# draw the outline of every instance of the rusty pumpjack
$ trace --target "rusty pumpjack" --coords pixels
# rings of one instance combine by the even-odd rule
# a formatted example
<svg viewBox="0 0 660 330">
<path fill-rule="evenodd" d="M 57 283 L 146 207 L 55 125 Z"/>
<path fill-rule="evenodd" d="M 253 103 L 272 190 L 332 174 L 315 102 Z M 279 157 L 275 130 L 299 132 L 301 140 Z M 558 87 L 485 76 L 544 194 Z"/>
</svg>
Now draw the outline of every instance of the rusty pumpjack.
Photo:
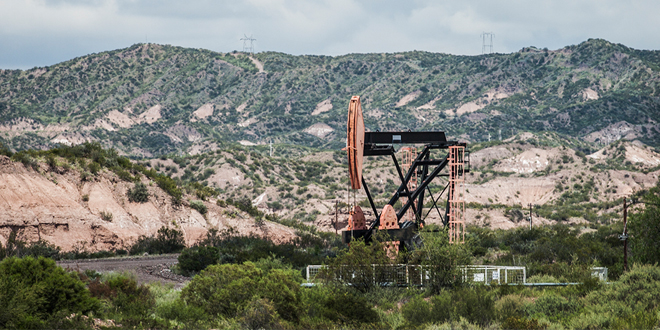
<svg viewBox="0 0 660 330">
<path fill-rule="evenodd" d="M 448 228 L 450 242 L 463 242 L 465 230 L 464 217 L 465 204 L 462 195 L 462 188 L 464 180 L 464 173 L 469 172 L 469 154 L 465 151 L 467 143 L 455 141 L 447 141 L 444 132 L 425 131 L 419 132 L 404 131 L 394 132 L 365 132 L 360 100 L 360 96 L 352 96 L 349 105 L 347 132 L 347 147 L 350 183 L 352 189 L 357 190 L 363 187 L 376 219 L 368 227 L 364 214 L 359 206 L 355 205 L 351 210 L 347 230 L 342 232 L 342 241 L 349 244 L 352 240 L 362 238 L 366 241 L 371 241 L 376 230 L 385 230 L 391 241 L 386 243 L 386 249 L 397 251 L 406 247 L 409 251 L 421 243 L 417 232 L 424 224 L 424 220 L 432 210 L 423 215 L 424 200 L 427 192 L 433 201 L 433 205 L 442 219 L 443 225 Z M 391 156 L 401 183 L 381 212 L 379 213 L 362 174 L 363 156 L 386 156 Z M 396 158 L 395 144 L 424 144 L 423 148 L 410 164 L 405 174 Z M 428 185 L 438 176 L 448 177 L 448 183 L 437 199 L 433 197 Z M 448 149 L 447 155 L 440 159 L 431 159 L 431 149 Z M 443 216 L 438 208 L 437 202 L 447 190 L 447 202 Z M 405 199 L 400 209 L 396 212 L 392 206 L 401 198 Z M 401 220 L 412 209 L 413 220 Z M 449 173 L 442 173 L 446 168 Z"/>
</svg>

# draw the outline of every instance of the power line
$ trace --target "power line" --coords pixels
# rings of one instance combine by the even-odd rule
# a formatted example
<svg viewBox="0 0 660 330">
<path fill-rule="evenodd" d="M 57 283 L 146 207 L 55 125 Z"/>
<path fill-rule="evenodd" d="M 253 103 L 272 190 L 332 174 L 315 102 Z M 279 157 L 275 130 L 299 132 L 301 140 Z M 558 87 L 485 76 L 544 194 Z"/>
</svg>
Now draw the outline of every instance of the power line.
<svg viewBox="0 0 660 330">
<path fill-rule="evenodd" d="M 493 53 L 493 43 L 494 33 L 490 32 L 483 32 L 480 36 L 482 39 L 482 54 L 487 54 Z"/>
<path fill-rule="evenodd" d="M 252 37 L 252 34 L 249 38 L 246 34 L 244 34 L 244 38 L 239 39 L 243 41 L 243 52 L 246 53 L 254 54 L 254 41 L 256 41 L 256 39 Z M 249 41 L 249 46 L 248 44 Z"/>
</svg>

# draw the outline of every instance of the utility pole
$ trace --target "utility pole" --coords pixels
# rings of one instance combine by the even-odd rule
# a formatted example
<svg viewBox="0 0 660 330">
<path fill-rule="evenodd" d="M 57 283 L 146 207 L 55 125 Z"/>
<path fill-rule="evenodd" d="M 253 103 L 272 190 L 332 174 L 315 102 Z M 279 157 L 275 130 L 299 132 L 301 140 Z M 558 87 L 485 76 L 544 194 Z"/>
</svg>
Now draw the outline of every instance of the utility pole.
<svg viewBox="0 0 660 330">
<path fill-rule="evenodd" d="M 269 144 L 270 148 L 270 156 L 272 159 L 273 155 L 273 148 L 272 139 Z"/>
<path fill-rule="evenodd" d="M 333 226 L 335 230 L 335 234 L 338 235 L 337 229 L 338 217 L 338 200 L 336 200 L 335 203 L 335 219 L 333 225 Z"/>
<path fill-rule="evenodd" d="M 532 205 L 533 204 L 529 203 L 529 219 L 530 231 L 532 228 Z"/>
<path fill-rule="evenodd" d="M 627 208 L 635 204 L 640 204 L 660 206 L 660 204 L 646 202 L 635 199 L 631 199 L 629 204 L 628 199 L 624 197 L 623 212 L 623 219 L 624 225 L 623 234 L 619 235 L 619 239 L 624 242 L 624 271 L 628 271 L 628 246 L 627 242 L 629 237 L 627 233 Z"/>
<path fill-rule="evenodd" d="M 623 240 L 624 244 L 624 271 L 628 271 L 628 252 L 627 254 L 628 249 L 627 240 L 628 242 L 627 227 L 627 200 L 624 196 L 623 215 L 624 228 L 623 235 L 620 236 L 620 239 Z"/>
</svg>

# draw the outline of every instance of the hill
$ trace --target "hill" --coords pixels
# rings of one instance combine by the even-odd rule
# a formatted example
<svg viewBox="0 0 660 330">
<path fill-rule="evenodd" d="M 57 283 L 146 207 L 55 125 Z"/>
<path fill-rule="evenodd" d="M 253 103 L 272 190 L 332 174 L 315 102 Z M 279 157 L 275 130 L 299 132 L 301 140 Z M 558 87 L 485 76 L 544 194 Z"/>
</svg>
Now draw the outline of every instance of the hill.
<svg viewBox="0 0 660 330">
<path fill-rule="evenodd" d="M 0 244 L 6 245 L 11 232 L 15 232 L 19 240 L 30 242 L 42 240 L 60 247 L 64 250 L 108 250 L 127 249 L 141 236 L 152 236 L 162 227 L 171 227 L 182 231 L 187 245 L 191 245 L 201 238 L 212 228 L 220 231 L 232 228 L 237 234 L 265 236 L 276 242 L 286 242 L 295 237 L 295 229 L 263 219 L 258 219 L 236 206 L 211 202 L 198 191 L 189 189 L 182 194 L 178 189 L 163 184 L 163 177 L 134 165 L 122 157 L 113 157 L 111 152 L 104 152 L 95 148 L 92 143 L 72 148 L 62 148 L 45 152 L 20 153 L 13 155 L 12 159 L 0 154 Z M 140 183 L 144 184 L 147 194 L 144 199 L 132 200 L 127 193 Z"/>
<path fill-rule="evenodd" d="M 619 139 L 638 140 L 653 146 L 660 146 L 660 104 L 660 52 L 639 50 L 597 39 L 591 39 L 580 44 L 552 50 L 529 47 L 512 54 L 492 54 L 476 56 L 461 56 L 417 51 L 391 54 L 351 54 L 343 56 L 296 56 L 271 52 L 255 54 L 223 53 L 154 44 L 137 44 L 127 48 L 79 57 L 53 66 L 26 70 L 0 70 L 0 142 L 16 150 L 31 148 L 48 148 L 60 143 L 77 144 L 86 141 L 98 141 L 123 153 L 137 157 L 151 157 L 171 153 L 194 153 L 216 149 L 226 143 L 264 144 L 269 142 L 326 148 L 338 148 L 344 145 L 346 106 L 351 95 L 362 95 L 366 127 L 371 130 L 443 130 L 451 137 L 479 143 L 498 137 L 506 139 L 525 131 L 538 133 L 547 131 L 582 140 L 581 152 L 589 153 Z"/>
</svg>

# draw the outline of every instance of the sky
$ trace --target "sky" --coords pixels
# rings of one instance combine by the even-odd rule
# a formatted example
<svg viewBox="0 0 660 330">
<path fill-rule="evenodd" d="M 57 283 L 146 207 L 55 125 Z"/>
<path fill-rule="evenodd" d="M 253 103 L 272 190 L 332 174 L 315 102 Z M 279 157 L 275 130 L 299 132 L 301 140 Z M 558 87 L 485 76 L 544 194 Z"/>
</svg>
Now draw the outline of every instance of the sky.
<svg viewBox="0 0 660 330">
<path fill-rule="evenodd" d="M 253 37 L 254 52 L 275 51 L 291 54 L 340 55 L 352 53 L 393 52 L 418 50 L 465 55 L 482 54 L 484 32 L 493 34 L 493 52 L 510 53 L 528 46 L 557 49 L 585 41 L 590 38 L 601 38 L 637 49 L 660 50 L 660 1 L 652 0 L 436 0 L 185 0 L 0 0 L 0 69 L 26 69 L 54 64 L 87 54 L 123 48 L 145 42 L 206 49 L 221 52 L 243 50 L 243 36 Z"/>
</svg>

